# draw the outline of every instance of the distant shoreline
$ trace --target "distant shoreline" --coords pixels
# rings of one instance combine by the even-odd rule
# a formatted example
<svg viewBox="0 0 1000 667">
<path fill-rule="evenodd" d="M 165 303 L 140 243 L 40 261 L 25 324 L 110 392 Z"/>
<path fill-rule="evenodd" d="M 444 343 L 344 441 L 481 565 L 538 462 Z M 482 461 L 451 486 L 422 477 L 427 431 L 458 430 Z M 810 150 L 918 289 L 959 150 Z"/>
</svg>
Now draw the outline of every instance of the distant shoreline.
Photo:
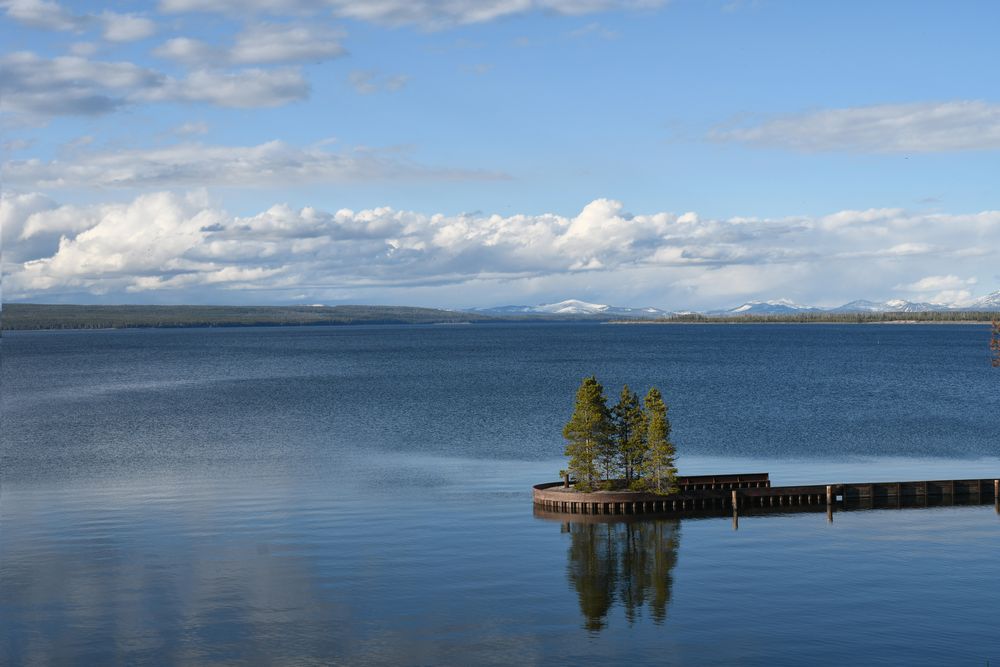
<svg viewBox="0 0 1000 667">
<path fill-rule="evenodd" d="M 943 325 L 990 325 L 992 320 L 988 319 L 980 320 L 879 320 L 866 321 L 842 320 L 799 320 L 793 319 L 781 320 L 777 319 L 769 320 L 747 319 L 742 320 L 728 319 L 717 320 L 708 319 L 699 321 L 685 320 L 611 320 L 603 323 L 618 325 L 681 325 L 700 324 L 721 325 L 776 324 L 819 324 L 832 325 L 855 324 L 863 325 L 867 324 L 886 325 L 924 325 L 928 324 Z"/>
<path fill-rule="evenodd" d="M 108 330 L 151 328 L 208 328 L 372 325 L 543 324 L 728 324 L 953 324 L 988 325 L 999 313 L 967 311 L 912 313 L 866 313 L 715 316 L 685 315 L 667 319 L 623 318 L 594 315 L 527 314 L 517 315 L 484 315 L 471 312 L 415 307 L 355 305 L 329 306 L 171 306 L 149 305 L 86 305 L 13 303 L 4 305 L 0 322 L 3 331 Z"/>
</svg>

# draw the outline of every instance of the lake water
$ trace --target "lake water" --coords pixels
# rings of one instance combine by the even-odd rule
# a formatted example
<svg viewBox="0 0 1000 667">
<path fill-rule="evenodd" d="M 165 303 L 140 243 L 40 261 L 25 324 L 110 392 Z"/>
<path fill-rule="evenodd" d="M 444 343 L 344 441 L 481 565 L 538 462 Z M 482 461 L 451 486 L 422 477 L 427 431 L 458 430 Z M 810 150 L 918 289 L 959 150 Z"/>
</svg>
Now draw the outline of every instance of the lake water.
<svg viewBox="0 0 1000 667">
<path fill-rule="evenodd" d="M 667 397 L 683 474 L 769 471 L 775 484 L 999 476 L 1000 468 L 1000 371 L 989 368 L 988 328 L 976 326 L 704 325 L 530 325 L 155 330 L 17 333 L 3 336 L 3 461 L 0 502 L 0 664 L 539 664 L 655 663 L 660 664 L 1000 664 L 1000 518 L 992 505 L 838 512 L 829 524 L 824 513 L 743 516 L 736 531 L 729 517 L 582 523 L 535 517 L 529 486 L 556 478 L 563 464 L 561 432 L 581 377 L 595 372 L 613 397 L 625 381 L 642 393 L 653 384 Z"/>
</svg>

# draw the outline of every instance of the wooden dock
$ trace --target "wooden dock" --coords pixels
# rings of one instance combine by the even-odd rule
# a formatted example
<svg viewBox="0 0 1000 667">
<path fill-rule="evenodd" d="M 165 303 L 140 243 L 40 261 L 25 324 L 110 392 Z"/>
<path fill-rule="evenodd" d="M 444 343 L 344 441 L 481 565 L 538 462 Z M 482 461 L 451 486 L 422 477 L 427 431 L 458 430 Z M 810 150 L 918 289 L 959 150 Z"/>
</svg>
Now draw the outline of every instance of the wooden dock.
<svg viewBox="0 0 1000 667">
<path fill-rule="evenodd" d="M 610 491 L 578 492 L 564 482 L 545 483 L 533 486 L 533 501 L 536 506 L 548 512 L 575 514 L 604 514 L 685 513 L 756 508 L 829 507 L 899 507 L 993 503 L 1000 508 L 1000 479 L 970 479 L 829 484 L 772 487 L 768 473 L 687 477 L 678 478 L 680 492 L 668 495 L 629 491 Z"/>
</svg>

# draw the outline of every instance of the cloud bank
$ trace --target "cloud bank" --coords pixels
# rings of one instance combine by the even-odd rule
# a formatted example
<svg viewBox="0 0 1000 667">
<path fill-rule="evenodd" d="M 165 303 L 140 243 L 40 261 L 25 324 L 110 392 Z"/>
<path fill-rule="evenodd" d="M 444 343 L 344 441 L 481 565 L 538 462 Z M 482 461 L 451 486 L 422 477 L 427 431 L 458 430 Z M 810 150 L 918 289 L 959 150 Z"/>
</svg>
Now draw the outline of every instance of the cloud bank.
<svg viewBox="0 0 1000 667">
<path fill-rule="evenodd" d="M 276 140 L 253 146 L 224 146 L 190 142 L 152 149 L 124 149 L 104 151 L 77 150 L 67 157 L 46 161 L 36 159 L 14 160 L 4 163 L 2 173 L 6 183 L 28 189 L 52 190 L 63 188 L 103 189 L 112 188 L 136 189 L 206 186 L 261 187 L 271 188 L 316 183 L 337 183 L 394 179 L 416 180 L 431 179 L 435 180 L 504 179 L 504 175 L 492 172 L 431 167 L 407 161 L 404 155 L 390 151 L 359 148 L 337 152 L 322 144 L 300 148 Z M 196 127 L 182 128 L 188 134 L 199 131 Z"/>
<path fill-rule="evenodd" d="M 36 193 L 5 196 L 0 207 L 5 243 L 5 294 L 16 299 L 41 299 L 48 295 L 137 295 L 183 301 L 212 295 L 215 302 L 287 302 L 293 294 L 315 301 L 327 298 L 393 301 L 419 287 L 424 303 L 442 305 L 488 304 L 528 295 L 592 286 L 607 295 L 632 294 L 627 302 L 676 307 L 679 303 L 702 307 L 768 291 L 811 301 L 817 295 L 879 296 L 902 287 L 917 295 L 961 291 L 976 283 L 995 289 L 1000 250 L 1000 210 L 967 215 L 913 214 L 897 209 L 845 211 L 822 217 L 704 219 L 693 213 L 630 215 L 619 201 L 596 199 L 575 215 L 441 215 L 383 208 L 332 211 L 276 205 L 253 216 L 232 216 L 201 193 L 182 195 L 158 191 L 127 202 L 83 206 L 63 204 Z M 962 260 L 963 277 L 933 270 Z M 878 248 L 859 253 L 858 246 Z"/>
</svg>

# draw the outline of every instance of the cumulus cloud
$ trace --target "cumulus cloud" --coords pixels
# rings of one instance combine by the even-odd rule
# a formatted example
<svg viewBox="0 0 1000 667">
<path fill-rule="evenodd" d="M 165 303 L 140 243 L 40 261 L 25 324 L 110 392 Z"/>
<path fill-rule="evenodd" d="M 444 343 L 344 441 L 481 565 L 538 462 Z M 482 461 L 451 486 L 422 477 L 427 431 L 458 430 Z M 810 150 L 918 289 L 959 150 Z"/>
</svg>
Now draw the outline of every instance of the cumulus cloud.
<svg viewBox="0 0 1000 667">
<path fill-rule="evenodd" d="M 84 27 L 85 21 L 83 17 L 72 14 L 58 3 L 48 0 L 2 0 L 0 5 L 5 11 L 6 16 L 25 25 L 36 28 L 60 31 L 73 31 L 80 30 Z"/>
<path fill-rule="evenodd" d="M 217 12 L 231 14 L 254 12 L 272 14 L 330 12 L 336 16 L 391 26 L 415 25 L 427 28 L 441 28 L 487 22 L 506 17 L 533 12 L 543 12 L 566 15 L 580 15 L 607 11 L 656 9 L 664 5 L 667 0 L 381 0 L 377 2 L 357 0 L 160 0 L 160 10 L 168 13 L 191 12 Z"/>
<path fill-rule="evenodd" d="M 308 97 L 309 87 L 299 70 L 294 68 L 222 70 L 196 70 L 179 79 L 127 62 L 101 62 L 77 56 L 48 58 L 28 52 L 16 52 L 0 57 L 0 88 L 5 92 L 0 101 L 0 110 L 14 113 L 49 115 L 92 115 L 108 113 L 133 102 L 202 102 L 224 107 L 274 107 Z"/>
<path fill-rule="evenodd" d="M 246 29 L 238 35 L 230 53 L 230 60 L 235 64 L 279 63 L 305 61 L 321 61 L 342 55 L 345 51 L 340 43 L 344 36 L 343 31 L 321 26 L 299 25 L 259 24 Z"/>
<path fill-rule="evenodd" d="M 503 174 L 466 170 L 435 168 L 409 162 L 398 153 L 361 148 L 338 152 L 323 144 L 297 148 L 279 140 L 252 146 L 225 146 L 196 143 L 183 143 L 160 148 L 101 151 L 77 150 L 62 158 L 44 161 L 38 159 L 12 160 L 2 165 L 5 182 L 28 189 L 88 188 L 140 188 L 205 186 L 274 187 L 294 184 L 365 181 L 384 179 L 501 179 Z M 178 129 L 190 134 L 204 131 L 204 126 L 193 124 Z"/>
<path fill-rule="evenodd" d="M 908 284 L 897 285 L 897 289 L 914 293 L 913 299 L 927 302 L 964 305 L 972 301 L 972 293 L 970 288 L 976 285 L 978 281 L 977 277 L 964 278 L 952 274 L 927 276 Z"/>
<path fill-rule="evenodd" d="M 102 35 L 105 40 L 113 42 L 129 42 L 144 39 L 153 35 L 156 31 L 156 24 L 148 18 L 135 14 L 123 14 L 110 11 L 105 11 L 100 14 L 99 18 L 102 25 Z"/>
<path fill-rule="evenodd" d="M 134 98 L 144 101 L 161 101 L 202 102 L 222 107 L 241 108 L 261 108 L 282 106 L 308 97 L 310 88 L 299 69 L 295 68 L 264 69 L 250 68 L 233 71 L 209 70 L 198 70 L 191 72 L 183 79 L 168 78 L 159 86 L 138 91 Z"/>
<path fill-rule="evenodd" d="M 14 298 L 32 298 L 53 293 L 114 294 L 157 291 L 178 296 L 216 290 L 222 302 L 230 290 L 257 293 L 261 302 L 289 290 L 318 299 L 334 293 L 357 299 L 376 293 L 383 301 L 404 290 L 473 290 L 465 298 L 488 303 L 519 285 L 572 284 L 645 286 L 646 292 L 628 299 L 669 307 L 682 295 L 690 305 L 714 305 L 714 300 L 766 289 L 782 289 L 784 296 L 812 298 L 840 284 L 849 297 L 884 298 L 893 285 L 932 289 L 972 286 L 973 273 L 991 277 L 1000 252 L 1000 210 L 970 215 L 927 215 L 907 213 L 831 228 L 817 218 L 711 220 L 692 214 L 655 213 L 631 216 L 619 201 L 595 199 L 575 215 L 440 215 L 382 208 L 332 211 L 276 205 L 253 216 L 234 216 L 198 193 L 185 196 L 163 192 L 140 196 L 131 202 L 84 206 L 62 205 L 38 194 L 7 195 L 0 210 L 4 235 L 14 246 L 4 288 Z M 971 278 L 957 278 L 944 272 L 927 277 L 926 268 L 952 265 L 972 238 L 988 252 L 974 260 L 962 259 Z M 875 238 L 876 252 L 852 256 L 854 228 L 868 224 L 884 226 L 891 234 Z M 877 253 L 910 243 L 934 249 L 916 258 L 903 252 Z"/>
<path fill-rule="evenodd" d="M 25 25 L 36 28 L 58 31 L 82 32 L 93 27 L 98 28 L 105 40 L 113 42 L 127 42 L 145 39 L 156 32 L 156 24 L 150 19 L 136 13 L 122 13 L 106 10 L 98 14 L 74 14 L 58 3 L 51 0 L 0 0 L 0 8 L 4 8 L 6 16 Z"/>
<path fill-rule="evenodd" d="M 238 34 L 230 47 L 226 48 L 211 45 L 203 41 L 187 37 L 177 37 L 168 40 L 154 50 L 155 55 L 198 68 L 215 67 L 230 65 L 251 65 L 302 62 L 318 62 L 341 56 L 346 52 L 341 43 L 345 35 L 342 30 L 321 25 L 260 23 L 247 28 Z"/>
<path fill-rule="evenodd" d="M 125 104 L 136 91 L 158 88 L 164 84 L 166 78 L 157 72 L 126 62 L 99 62 L 76 56 L 47 58 L 28 52 L 16 52 L 0 57 L 0 88 L 5 92 L 0 101 L 0 110 L 50 115 L 64 115 L 69 114 L 90 115 L 110 112 Z"/>
<path fill-rule="evenodd" d="M 715 128 L 708 136 L 712 140 L 786 149 L 809 153 L 833 151 L 857 153 L 925 153 L 1000 149 L 1000 105 L 979 101 L 950 101 L 952 102 L 884 105 L 823 110 L 774 118 L 747 126 Z"/>
<path fill-rule="evenodd" d="M 153 50 L 154 55 L 190 65 L 204 66 L 225 60 L 225 52 L 200 40 L 186 37 L 176 37 L 168 40 Z"/>
<path fill-rule="evenodd" d="M 955 275 L 945 275 L 943 276 L 928 276 L 910 284 L 898 285 L 899 289 L 918 292 L 924 292 L 940 290 L 962 289 L 968 286 L 976 284 L 977 278 L 961 278 Z"/>
</svg>

